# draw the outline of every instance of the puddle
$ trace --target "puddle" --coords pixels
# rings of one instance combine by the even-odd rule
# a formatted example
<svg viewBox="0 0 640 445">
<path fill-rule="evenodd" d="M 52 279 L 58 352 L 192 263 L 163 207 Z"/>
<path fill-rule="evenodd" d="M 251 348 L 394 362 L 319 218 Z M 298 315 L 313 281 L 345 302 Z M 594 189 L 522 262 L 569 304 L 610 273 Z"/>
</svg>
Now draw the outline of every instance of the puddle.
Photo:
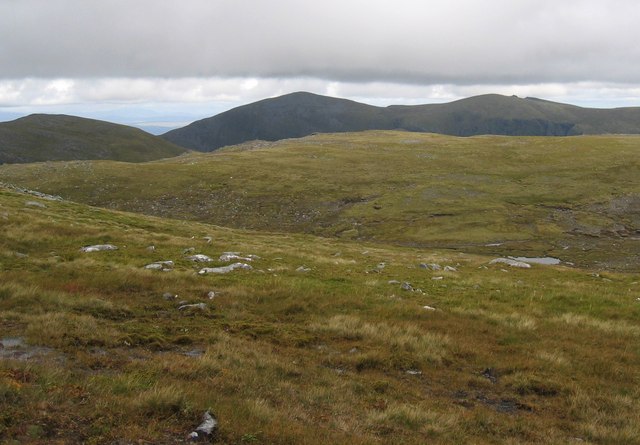
<svg viewBox="0 0 640 445">
<path fill-rule="evenodd" d="M 510 256 L 509 258 L 514 260 L 528 263 L 548 265 L 556 265 L 561 263 L 561 260 L 556 258 L 550 257 L 514 257 Z"/>
<path fill-rule="evenodd" d="M 13 349 L 21 347 L 25 345 L 23 338 L 15 337 L 13 338 L 5 338 L 1 340 L 0 341 L 0 342 L 4 348 Z"/>
<path fill-rule="evenodd" d="M 20 337 L 8 337 L 0 340 L 0 359 L 4 359 L 27 360 L 39 357 L 54 351 L 50 348 L 37 346 L 31 346 L 25 343 L 24 339 Z"/>
<path fill-rule="evenodd" d="M 199 357 L 204 355 L 205 351 L 200 349 L 196 349 L 185 352 L 182 353 L 182 354 L 189 357 Z"/>
</svg>

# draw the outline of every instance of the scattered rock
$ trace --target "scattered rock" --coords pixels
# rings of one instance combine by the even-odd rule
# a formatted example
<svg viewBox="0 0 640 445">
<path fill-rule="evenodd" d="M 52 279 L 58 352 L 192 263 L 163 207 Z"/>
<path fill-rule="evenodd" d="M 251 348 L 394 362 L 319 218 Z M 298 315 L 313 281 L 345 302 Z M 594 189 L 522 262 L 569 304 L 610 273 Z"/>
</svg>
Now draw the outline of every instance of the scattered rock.
<svg viewBox="0 0 640 445">
<path fill-rule="evenodd" d="M 421 375 L 422 373 L 421 371 L 414 369 L 410 369 L 406 371 L 407 374 L 412 375 Z"/>
<path fill-rule="evenodd" d="M 179 295 L 168 292 L 164 292 L 162 296 L 165 300 L 169 301 L 174 300 L 178 298 L 178 296 Z"/>
<path fill-rule="evenodd" d="M 433 311 L 437 310 L 435 308 L 427 305 L 423 306 L 423 309 Z"/>
<path fill-rule="evenodd" d="M 525 262 L 515 260 L 508 258 L 497 258 L 495 259 L 490 261 L 489 264 L 494 264 L 501 263 L 506 264 L 512 267 L 525 268 L 529 268 L 532 266 L 531 265 Z"/>
<path fill-rule="evenodd" d="M 14 256 L 15 256 L 22 259 L 26 258 L 30 255 L 20 252 L 14 252 Z"/>
<path fill-rule="evenodd" d="M 379 273 L 383 271 L 386 266 L 386 264 L 385 262 L 381 262 L 377 264 L 376 267 L 370 270 L 365 272 L 366 273 Z"/>
<path fill-rule="evenodd" d="M 198 273 L 202 275 L 210 273 L 219 274 L 223 274 L 231 272 L 237 269 L 252 270 L 253 268 L 249 265 L 245 263 L 235 263 L 230 265 L 221 267 L 211 268 L 205 268 L 201 269 Z"/>
<path fill-rule="evenodd" d="M 183 250 L 183 254 L 186 254 L 184 255 L 195 252 L 195 248 L 194 247 L 191 247 L 187 248 Z"/>
<path fill-rule="evenodd" d="M 51 195 L 47 194 L 37 191 L 31 190 L 14 185 L 8 183 L 0 182 L 0 186 L 16 191 L 23 193 L 29 194 L 37 197 L 43 199 L 51 201 L 63 201 L 62 197 L 55 195 Z"/>
<path fill-rule="evenodd" d="M 36 201 L 26 201 L 25 204 L 25 206 L 31 207 L 46 208 L 47 206 L 43 203 Z"/>
<path fill-rule="evenodd" d="M 457 272 L 457 269 L 455 267 L 449 266 L 445 266 L 444 269 L 445 272 Z"/>
<path fill-rule="evenodd" d="M 205 411 L 201 424 L 192 432 L 188 436 L 189 441 L 210 441 L 215 434 L 217 430 L 218 426 L 218 422 L 215 417 L 211 415 L 209 411 Z"/>
<path fill-rule="evenodd" d="M 150 252 L 154 252 L 156 248 L 155 247 L 154 245 L 151 245 L 147 247 L 146 250 Z"/>
<path fill-rule="evenodd" d="M 432 277 L 432 280 L 443 280 L 444 277 L 442 276 L 436 276 Z"/>
<path fill-rule="evenodd" d="M 186 258 L 188 259 L 195 262 L 209 262 L 213 261 L 211 258 L 206 255 L 202 254 L 196 254 L 188 257 Z"/>
<path fill-rule="evenodd" d="M 498 376 L 496 370 L 493 368 L 485 368 L 480 374 L 481 376 L 486 378 L 495 384 L 498 380 Z"/>
<path fill-rule="evenodd" d="M 202 238 L 208 243 L 206 244 L 211 244 L 212 242 L 212 237 L 210 236 L 206 236 Z"/>
<path fill-rule="evenodd" d="M 216 293 L 213 291 L 209 291 L 207 294 L 208 299 L 211 300 L 215 298 L 216 297 Z"/>
<path fill-rule="evenodd" d="M 441 266 L 439 264 L 433 263 L 422 263 L 418 266 L 421 268 L 429 270 L 437 271 L 441 270 Z"/>
<path fill-rule="evenodd" d="M 248 255 L 247 257 L 241 257 L 239 252 L 225 252 L 219 257 L 219 261 L 224 262 L 235 261 L 233 260 L 246 261 L 251 262 L 254 258 L 256 256 L 252 255 Z"/>
<path fill-rule="evenodd" d="M 87 252 L 106 251 L 117 250 L 118 248 L 117 246 L 109 244 L 102 244 L 100 245 L 94 245 L 82 247 L 80 250 L 83 252 Z"/>
<path fill-rule="evenodd" d="M 402 289 L 406 291 L 414 291 L 414 290 L 413 286 L 409 283 L 407 282 L 403 282 L 401 286 L 401 290 Z"/>
<path fill-rule="evenodd" d="M 177 310 L 183 311 L 181 310 L 193 309 L 206 310 L 207 308 L 207 304 L 205 303 L 195 303 L 193 304 L 184 304 L 179 306 Z"/>
<path fill-rule="evenodd" d="M 144 266 L 145 269 L 152 270 L 170 271 L 172 270 L 174 266 L 174 262 L 169 260 L 165 261 L 158 261 Z"/>
<path fill-rule="evenodd" d="M 389 279 L 388 284 L 393 285 L 400 284 L 400 281 L 396 280 L 390 280 Z"/>
<path fill-rule="evenodd" d="M 311 271 L 311 268 L 308 268 L 304 266 L 301 266 L 296 269 L 296 272 L 300 272 L 305 273 Z"/>
</svg>

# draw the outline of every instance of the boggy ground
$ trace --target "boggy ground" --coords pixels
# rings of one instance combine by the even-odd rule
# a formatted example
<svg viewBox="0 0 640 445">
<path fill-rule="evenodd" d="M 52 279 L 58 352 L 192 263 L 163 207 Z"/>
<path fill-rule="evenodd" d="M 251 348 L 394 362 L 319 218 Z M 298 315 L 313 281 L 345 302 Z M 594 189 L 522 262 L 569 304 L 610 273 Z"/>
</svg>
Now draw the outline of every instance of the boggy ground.
<svg viewBox="0 0 640 445">
<path fill-rule="evenodd" d="M 0 440 L 4 443 L 170 444 L 183 442 L 209 408 L 221 423 L 215 443 L 314 444 L 416 444 L 639 443 L 640 277 L 637 272 L 615 273 L 560 266 L 533 265 L 529 270 L 488 263 L 493 258 L 456 251 L 394 247 L 292 234 L 272 234 L 226 229 L 209 225 L 109 211 L 0 189 L 0 398 Z M 228 250 L 257 256 L 250 269 L 222 275 L 198 275 L 201 266 L 185 258 L 192 253 L 207 254 L 216 260 L 206 265 L 222 265 L 217 256 Z M 144 265 L 161 260 L 175 261 L 172 272 L 145 270 Z M 84 253 L 80 246 L 113 243 L 119 250 Z M 206 309 L 177 309 L 183 303 L 206 303 Z M 419 266 L 423 263 L 451 267 L 456 270 L 432 270 Z M 406 281 L 413 290 L 401 289 Z"/>
</svg>

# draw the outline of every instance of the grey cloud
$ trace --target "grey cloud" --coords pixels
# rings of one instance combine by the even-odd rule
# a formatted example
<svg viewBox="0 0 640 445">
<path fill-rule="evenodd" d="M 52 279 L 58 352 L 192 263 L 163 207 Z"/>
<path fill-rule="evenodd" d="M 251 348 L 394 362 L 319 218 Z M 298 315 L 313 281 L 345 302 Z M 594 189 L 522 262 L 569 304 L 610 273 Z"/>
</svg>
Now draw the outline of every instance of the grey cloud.
<svg viewBox="0 0 640 445">
<path fill-rule="evenodd" d="M 640 76 L 640 48 L 635 44 L 640 3 L 629 0 L 580 0 L 550 1 L 464 0 L 454 1 L 368 0 L 305 2 L 294 0 L 251 1 L 219 0 L 170 1 L 166 0 L 113 0 L 94 2 L 83 0 L 0 0 L 0 78 L 13 79 L 28 77 L 258 77 L 285 78 L 310 77 L 347 82 L 379 81 L 421 84 L 482 84 L 598 81 L 603 82 L 635 82 Z"/>
</svg>

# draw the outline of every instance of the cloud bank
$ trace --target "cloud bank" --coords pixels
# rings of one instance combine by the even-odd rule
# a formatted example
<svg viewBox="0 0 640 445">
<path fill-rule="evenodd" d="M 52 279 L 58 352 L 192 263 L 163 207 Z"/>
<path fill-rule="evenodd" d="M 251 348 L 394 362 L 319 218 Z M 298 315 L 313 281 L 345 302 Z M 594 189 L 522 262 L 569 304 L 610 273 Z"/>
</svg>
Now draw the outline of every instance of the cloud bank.
<svg viewBox="0 0 640 445">
<path fill-rule="evenodd" d="M 319 3 L 294 0 L 103 0 L 0 0 L 0 121 L 31 112 L 61 112 L 126 122 L 157 121 L 162 108 L 170 121 L 184 123 L 260 99 L 303 90 L 380 105 L 444 102 L 484 93 L 518 94 L 588 106 L 640 106 L 640 46 L 636 44 L 640 3 L 635 0 L 484 0 L 327 0 Z"/>
<path fill-rule="evenodd" d="M 251 77 L 284 78 L 309 77 L 344 82 L 380 82 L 426 84 L 483 84 L 573 82 L 636 82 L 640 77 L 640 46 L 636 45 L 640 3 L 629 0 L 567 0 L 559 1 L 467 0 L 448 1 L 366 0 L 303 2 L 296 0 L 193 0 L 183 1 L 153 0 L 113 0 L 90 2 L 83 0 L 5 0 L 0 3 L 0 76 L 9 79 L 28 77 L 52 78 L 121 77 Z"/>
</svg>

